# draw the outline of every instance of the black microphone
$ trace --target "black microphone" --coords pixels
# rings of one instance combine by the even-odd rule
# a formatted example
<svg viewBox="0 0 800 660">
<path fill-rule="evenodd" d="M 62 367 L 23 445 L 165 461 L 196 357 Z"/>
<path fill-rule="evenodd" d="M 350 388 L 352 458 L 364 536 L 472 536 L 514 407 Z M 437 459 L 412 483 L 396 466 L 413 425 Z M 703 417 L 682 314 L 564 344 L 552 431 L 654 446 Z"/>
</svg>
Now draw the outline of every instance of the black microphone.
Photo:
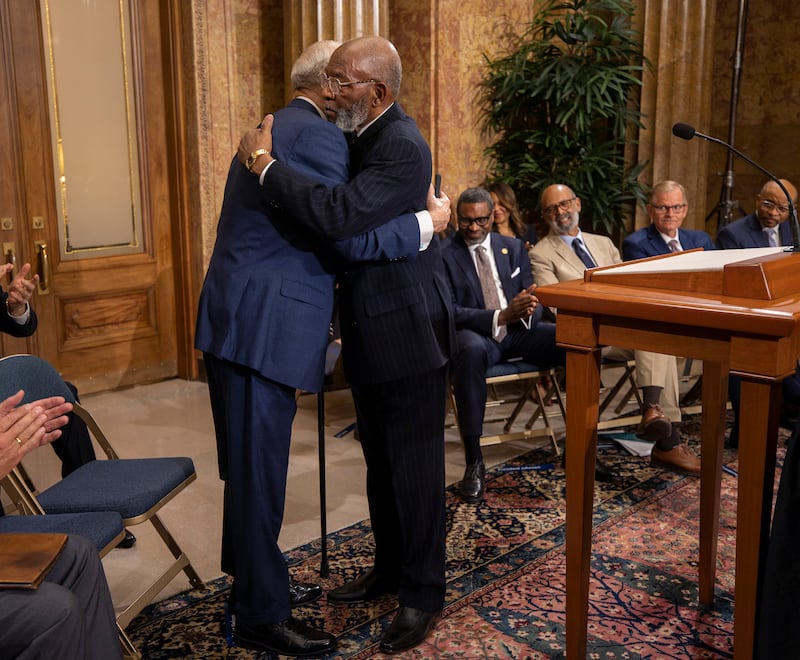
<svg viewBox="0 0 800 660">
<path fill-rule="evenodd" d="M 725 141 L 702 133 L 695 130 L 693 126 L 681 122 L 673 124 L 672 133 L 677 137 L 685 140 L 689 140 L 696 136 L 701 138 L 721 145 L 753 166 L 778 185 L 786 197 L 788 202 L 789 214 L 788 223 L 789 221 L 792 237 L 793 247 L 785 251 L 800 252 L 800 228 L 794 203 L 786 188 L 776 176 Z"/>
</svg>

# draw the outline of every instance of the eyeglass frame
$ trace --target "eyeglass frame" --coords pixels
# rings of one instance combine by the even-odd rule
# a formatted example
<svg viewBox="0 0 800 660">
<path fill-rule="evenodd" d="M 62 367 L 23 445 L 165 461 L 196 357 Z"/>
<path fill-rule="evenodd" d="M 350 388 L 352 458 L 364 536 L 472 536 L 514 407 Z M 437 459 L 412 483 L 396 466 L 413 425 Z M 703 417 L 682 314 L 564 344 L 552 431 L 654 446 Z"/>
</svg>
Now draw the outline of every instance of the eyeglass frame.
<svg viewBox="0 0 800 660">
<path fill-rule="evenodd" d="M 649 206 L 657 213 L 661 214 L 665 214 L 669 211 L 675 214 L 677 214 L 689 205 L 685 202 L 684 203 L 671 205 L 656 205 L 648 203 L 648 207 Z"/>
<path fill-rule="evenodd" d="M 566 213 L 574 204 L 578 197 L 574 195 L 572 198 L 561 200 L 542 209 L 542 215 L 545 217 L 551 216 L 559 210 Z"/>
<path fill-rule="evenodd" d="M 487 216 L 483 216 L 475 218 L 469 218 L 461 216 L 457 216 L 457 221 L 459 225 L 465 228 L 469 226 L 474 223 L 481 227 L 485 227 L 489 222 L 493 218 L 491 214 Z"/>
<path fill-rule="evenodd" d="M 337 95 L 341 93 L 343 88 L 358 84 L 379 83 L 382 81 L 376 79 L 372 79 L 349 81 L 342 81 L 336 77 L 330 76 L 324 71 L 320 74 L 322 86 L 327 86 L 334 95 Z"/>
<path fill-rule="evenodd" d="M 759 203 L 763 206 L 769 211 L 773 210 L 777 210 L 780 214 L 784 214 L 789 213 L 790 207 L 785 205 L 780 205 L 773 201 L 774 200 L 764 199 L 759 197 Z"/>
</svg>

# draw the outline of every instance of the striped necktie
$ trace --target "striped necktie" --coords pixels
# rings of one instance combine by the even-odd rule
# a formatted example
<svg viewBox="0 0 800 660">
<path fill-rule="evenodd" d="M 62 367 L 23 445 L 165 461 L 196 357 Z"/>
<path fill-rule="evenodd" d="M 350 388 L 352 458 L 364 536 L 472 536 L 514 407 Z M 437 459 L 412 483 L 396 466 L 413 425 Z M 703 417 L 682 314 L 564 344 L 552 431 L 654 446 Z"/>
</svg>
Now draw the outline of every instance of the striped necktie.
<svg viewBox="0 0 800 660">
<path fill-rule="evenodd" d="M 480 245 L 475 248 L 475 254 L 478 273 L 485 304 L 485 308 L 492 310 L 501 309 L 500 301 L 491 266 L 484 246 Z M 507 336 L 507 330 L 505 326 L 500 326 L 497 335 L 493 338 L 499 343 Z"/>
</svg>

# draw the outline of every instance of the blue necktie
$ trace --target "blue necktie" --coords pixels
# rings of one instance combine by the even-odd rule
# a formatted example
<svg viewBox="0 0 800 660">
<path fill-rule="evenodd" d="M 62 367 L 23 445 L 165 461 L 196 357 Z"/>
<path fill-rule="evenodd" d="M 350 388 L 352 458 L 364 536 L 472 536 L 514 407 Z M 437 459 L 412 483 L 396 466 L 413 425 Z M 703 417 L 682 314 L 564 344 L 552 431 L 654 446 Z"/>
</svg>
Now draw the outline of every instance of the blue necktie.
<svg viewBox="0 0 800 660">
<path fill-rule="evenodd" d="M 592 258 L 588 251 L 584 248 L 581 239 L 575 238 L 572 243 L 573 248 L 576 254 L 588 269 L 594 268 L 597 265 Z"/>
</svg>

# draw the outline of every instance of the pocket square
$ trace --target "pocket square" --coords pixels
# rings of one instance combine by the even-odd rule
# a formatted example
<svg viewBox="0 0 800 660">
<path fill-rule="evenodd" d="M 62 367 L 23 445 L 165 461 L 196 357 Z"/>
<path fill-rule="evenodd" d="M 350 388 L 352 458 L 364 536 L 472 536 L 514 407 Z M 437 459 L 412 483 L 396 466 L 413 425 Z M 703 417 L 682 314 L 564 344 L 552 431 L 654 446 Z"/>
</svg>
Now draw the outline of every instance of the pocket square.
<svg viewBox="0 0 800 660">
<path fill-rule="evenodd" d="M 520 267 L 518 267 L 512 272 L 510 277 L 513 278 L 519 275 L 520 273 Z"/>
</svg>

